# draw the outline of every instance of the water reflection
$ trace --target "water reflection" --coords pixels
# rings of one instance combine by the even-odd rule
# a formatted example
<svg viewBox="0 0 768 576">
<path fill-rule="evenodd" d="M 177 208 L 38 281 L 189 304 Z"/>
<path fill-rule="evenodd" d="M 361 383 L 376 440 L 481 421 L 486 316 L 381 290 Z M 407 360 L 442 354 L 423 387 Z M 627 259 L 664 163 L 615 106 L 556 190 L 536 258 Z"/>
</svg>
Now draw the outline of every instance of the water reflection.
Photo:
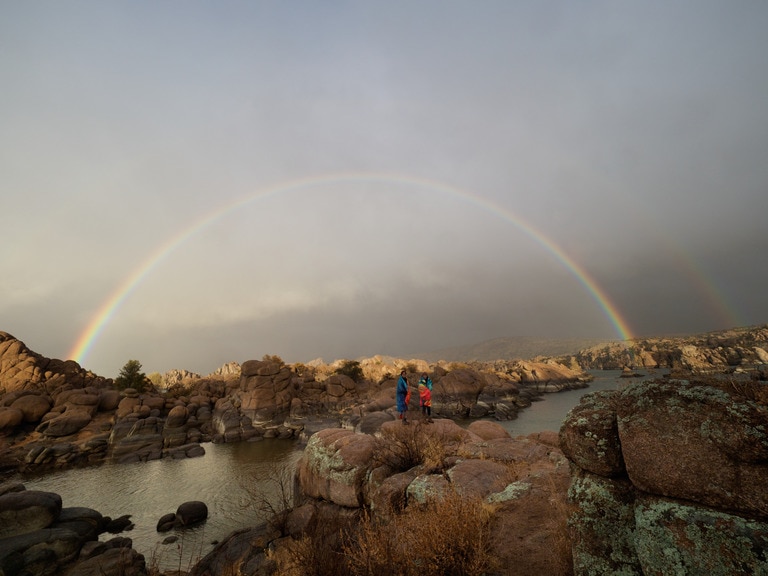
<svg viewBox="0 0 768 576">
<path fill-rule="evenodd" d="M 235 529 L 256 524 L 264 518 L 258 507 L 259 499 L 276 497 L 264 492 L 274 489 L 274 484 L 267 481 L 286 469 L 293 469 L 300 453 L 294 440 L 271 440 L 262 442 L 227 444 L 205 444 L 206 453 L 203 457 L 178 460 L 163 460 L 131 465 L 107 464 L 97 467 L 64 471 L 24 481 L 27 489 L 52 491 L 61 495 L 65 507 L 86 506 L 114 518 L 130 513 L 136 528 L 124 534 L 133 540 L 134 547 L 152 562 L 164 569 L 186 569 L 199 557 L 211 550 L 212 542 L 221 540 Z M 179 504 L 190 500 L 199 500 L 208 504 L 209 516 L 205 523 L 182 532 L 158 533 L 155 528 L 161 515 L 175 512 Z M 181 537 L 177 543 L 162 545 L 163 540 L 174 533 Z"/>
</svg>

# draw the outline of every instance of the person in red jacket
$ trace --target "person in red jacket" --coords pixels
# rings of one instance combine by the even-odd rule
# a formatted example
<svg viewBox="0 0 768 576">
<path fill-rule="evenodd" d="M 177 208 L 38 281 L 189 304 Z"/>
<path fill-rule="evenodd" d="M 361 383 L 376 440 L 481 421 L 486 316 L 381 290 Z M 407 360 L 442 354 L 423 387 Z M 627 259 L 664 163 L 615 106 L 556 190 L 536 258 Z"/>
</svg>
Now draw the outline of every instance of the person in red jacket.
<svg viewBox="0 0 768 576">
<path fill-rule="evenodd" d="M 418 384 L 419 397 L 422 415 L 426 422 L 430 423 L 434 422 L 431 417 L 432 395 L 433 384 L 427 373 L 423 373 Z"/>
</svg>

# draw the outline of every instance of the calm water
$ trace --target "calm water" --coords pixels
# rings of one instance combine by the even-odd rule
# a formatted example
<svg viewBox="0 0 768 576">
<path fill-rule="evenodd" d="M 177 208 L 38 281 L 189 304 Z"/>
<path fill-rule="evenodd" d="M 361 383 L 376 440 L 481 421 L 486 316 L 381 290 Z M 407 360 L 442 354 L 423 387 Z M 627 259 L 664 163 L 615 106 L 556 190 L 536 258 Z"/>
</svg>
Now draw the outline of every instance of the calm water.
<svg viewBox="0 0 768 576">
<path fill-rule="evenodd" d="M 536 402 L 530 407 L 521 411 L 517 419 L 499 423 L 513 436 L 524 435 L 545 430 L 559 431 L 562 423 L 568 411 L 577 404 L 583 395 L 594 391 L 610 389 L 620 389 L 632 383 L 660 377 L 666 371 L 658 370 L 650 372 L 646 371 L 638 371 L 644 378 L 621 378 L 621 371 L 589 371 L 596 379 L 589 383 L 589 388 L 553 393 L 544 394 L 544 400 Z"/>
<path fill-rule="evenodd" d="M 130 513 L 136 528 L 122 535 L 132 538 L 134 547 L 150 561 L 165 569 L 188 569 L 195 560 L 210 551 L 213 541 L 219 541 L 235 529 L 257 524 L 264 517 L 254 502 L 266 497 L 275 501 L 276 476 L 283 470 L 292 470 L 300 455 L 300 449 L 294 441 L 271 440 L 262 442 L 227 444 L 204 444 L 206 453 L 203 457 L 179 460 L 163 460 L 131 465 L 106 464 L 98 467 L 63 471 L 40 478 L 24 480 L 27 489 L 52 491 L 61 495 L 65 507 L 86 506 L 114 518 Z M 568 410 L 579 402 L 582 395 L 593 391 L 621 387 L 641 379 L 620 379 L 620 371 L 594 371 L 595 379 L 588 388 L 565 392 L 546 394 L 543 400 L 520 412 L 517 420 L 500 423 L 514 436 L 544 430 L 558 430 Z M 200 500 L 208 504 L 209 516 L 205 523 L 181 534 L 178 542 L 164 545 L 161 541 L 177 532 L 158 533 L 155 529 L 159 518 L 167 513 L 174 513 L 179 504 L 190 500 Z M 106 533 L 101 539 L 112 537 Z"/>
</svg>

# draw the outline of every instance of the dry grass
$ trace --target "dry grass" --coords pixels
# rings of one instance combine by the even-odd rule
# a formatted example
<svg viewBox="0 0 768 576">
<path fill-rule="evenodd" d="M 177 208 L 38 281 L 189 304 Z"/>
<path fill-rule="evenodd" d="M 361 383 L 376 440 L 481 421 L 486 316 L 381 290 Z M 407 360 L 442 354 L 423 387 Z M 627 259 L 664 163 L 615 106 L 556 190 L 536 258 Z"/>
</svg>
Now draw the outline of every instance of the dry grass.
<svg viewBox="0 0 768 576">
<path fill-rule="evenodd" d="M 286 540 L 270 554 L 280 576 L 328 576 L 342 574 L 349 576 L 473 576 L 492 573 L 497 568 L 490 552 L 490 523 L 494 508 L 481 500 L 464 498 L 453 492 L 427 506 L 411 506 L 401 513 L 388 515 L 389 520 L 383 523 L 370 515 L 342 524 L 319 523 L 313 532 L 295 540 Z"/>
<path fill-rule="evenodd" d="M 477 499 L 465 498 L 455 493 L 449 493 L 444 498 L 424 507 L 411 507 L 401 514 L 394 516 L 386 523 L 379 522 L 369 515 L 347 539 L 344 549 L 349 574 L 356 576 L 380 576 L 396 574 L 404 576 L 431 576 L 446 575 L 465 576 L 485 574 L 495 568 L 490 552 L 490 521 L 493 511 L 491 506 Z"/>
<path fill-rule="evenodd" d="M 449 454 L 450 439 L 445 438 L 438 430 L 431 426 L 417 421 L 408 426 L 400 425 L 383 428 L 380 435 L 376 440 L 374 451 L 374 465 L 386 466 L 394 472 L 404 472 L 416 466 L 424 465 L 430 472 L 438 472 L 444 469 L 446 458 Z"/>
</svg>

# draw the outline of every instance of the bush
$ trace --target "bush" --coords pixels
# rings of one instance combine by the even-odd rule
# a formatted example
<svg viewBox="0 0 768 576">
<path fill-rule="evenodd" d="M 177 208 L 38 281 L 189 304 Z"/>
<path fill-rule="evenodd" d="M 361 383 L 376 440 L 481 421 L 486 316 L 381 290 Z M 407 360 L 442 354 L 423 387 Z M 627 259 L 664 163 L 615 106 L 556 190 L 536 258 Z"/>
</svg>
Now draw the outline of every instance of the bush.
<svg viewBox="0 0 768 576">
<path fill-rule="evenodd" d="M 341 367 L 335 370 L 335 374 L 344 375 L 352 379 L 353 381 L 358 382 L 364 379 L 364 375 L 359 362 L 352 360 L 345 360 Z"/>
<path fill-rule="evenodd" d="M 436 428 L 417 422 L 410 426 L 396 425 L 382 428 L 380 434 L 375 440 L 374 457 L 374 463 L 386 466 L 396 473 L 406 471 L 416 466 L 423 465 L 431 472 L 438 472 L 444 470 L 445 460 L 451 439 L 447 437 Z"/>
<path fill-rule="evenodd" d="M 285 363 L 281 357 L 277 355 L 273 355 L 265 354 L 262 358 L 263 363 L 264 362 L 270 362 L 278 364 L 278 365 L 283 366 Z"/>
<path fill-rule="evenodd" d="M 481 500 L 463 497 L 452 491 L 428 506 L 409 508 L 385 522 L 379 522 L 370 515 L 363 520 L 355 531 L 348 534 L 344 549 L 349 574 L 356 576 L 382 576 L 396 573 L 405 576 L 439 576 L 446 575 L 467 576 L 484 574 L 497 568 L 490 554 L 491 546 L 490 524 L 493 508 Z"/>
</svg>

